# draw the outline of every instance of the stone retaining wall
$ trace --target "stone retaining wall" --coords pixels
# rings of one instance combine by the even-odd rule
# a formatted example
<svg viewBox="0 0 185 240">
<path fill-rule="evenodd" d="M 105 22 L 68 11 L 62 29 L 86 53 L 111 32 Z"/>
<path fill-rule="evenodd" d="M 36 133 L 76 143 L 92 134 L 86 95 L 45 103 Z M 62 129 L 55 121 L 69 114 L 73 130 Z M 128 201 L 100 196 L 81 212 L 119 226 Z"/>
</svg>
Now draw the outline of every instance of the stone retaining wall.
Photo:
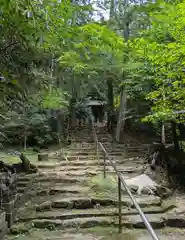
<svg viewBox="0 0 185 240">
<path fill-rule="evenodd" d="M 0 216 L 0 240 L 3 240 L 8 231 L 9 228 L 11 228 L 16 218 L 17 213 L 19 208 L 23 205 L 25 204 L 25 202 L 29 200 L 29 192 L 28 192 L 30 189 L 32 184 L 32 180 L 28 181 L 25 188 L 24 189 L 23 193 L 18 193 L 17 189 L 18 183 L 19 180 L 16 174 L 9 174 L 9 176 L 5 173 L 0 173 L 0 207 L 1 211 Z"/>
<path fill-rule="evenodd" d="M 0 213 L 0 239 L 3 240 L 4 239 L 6 234 L 7 234 L 8 230 L 8 225 L 6 219 L 6 213 L 2 211 Z"/>
</svg>

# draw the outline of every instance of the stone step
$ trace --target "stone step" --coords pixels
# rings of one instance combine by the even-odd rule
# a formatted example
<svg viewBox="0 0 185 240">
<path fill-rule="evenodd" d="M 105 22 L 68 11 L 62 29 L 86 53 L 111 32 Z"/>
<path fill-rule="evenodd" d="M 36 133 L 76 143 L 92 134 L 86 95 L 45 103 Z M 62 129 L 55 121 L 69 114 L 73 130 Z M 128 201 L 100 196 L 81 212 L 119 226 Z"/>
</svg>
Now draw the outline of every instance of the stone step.
<svg viewBox="0 0 185 240">
<path fill-rule="evenodd" d="M 105 142 L 101 144 L 106 148 L 117 149 L 125 149 L 132 150 L 139 149 L 137 150 L 142 149 L 144 149 L 149 147 L 151 145 L 149 144 L 143 144 L 141 143 L 136 145 L 132 144 L 133 145 L 124 144 L 112 143 L 108 143 Z"/>
<path fill-rule="evenodd" d="M 57 170 L 59 172 L 76 171 L 85 171 L 87 170 L 92 171 L 90 170 L 97 171 L 103 171 L 103 165 L 99 166 L 98 167 L 98 163 L 96 167 L 96 165 L 92 166 L 84 165 L 74 165 L 76 166 L 68 165 L 58 167 Z M 135 167 L 130 166 L 118 165 L 117 163 L 117 170 L 118 170 L 123 173 L 139 173 L 143 171 L 143 166 L 139 165 Z M 105 167 L 107 172 L 111 172 L 113 171 L 113 167 L 110 165 Z M 48 169 L 52 168 L 49 165 Z"/>
<path fill-rule="evenodd" d="M 72 141 L 78 142 L 81 141 L 79 142 L 84 142 L 89 143 L 89 141 L 94 142 L 94 138 L 91 136 L 89 136 L 88 134 L 82 137 L 79 135 L 72 136 L 71 140 L 72 138 Z"/>
<path fill-rule="evenodd" d="M 103 169 L 96 170 L 92 170 L 88 169 L 90 170 L 80 171 L 71 171 L 65 172 L 65 173 L 66 176 L 70 176 L 74 177 L 74 176 L 78 177 L 87 176 L 85 177 L 90 177 L 98 175 L 103 172 Z M 120 172 L 124 174 L 124 179 L 127 179 L 138 176 L 138 175 L 137 171 L 136 173 L 132 173 L 126 174 L 121 171 Z M 116 176 L 116 174 L 114 170 L 107 170 L 106 173 L 111 175 Z"/>
<path fill-rule="evenodd" d="M 18 181 L 17 183 L 17 187 L 24 187 L 25 188 L 28 184 L 29 181 Z"/>
<path fill-rule="evenodd" d="M 87 155 L 89 156 L 80 155 L 71 155 L 67 156 L 67 160 L 62 157 L 52 157 L 49 164 L 46 164 L 49 162 L 43 162 L 44 164 L 49 165 L 52 163 L 57 163 L 58 166 L 58 163 L 63 164 L 61 163 L 68 164 L 69 161 L 74 161 L 74 163 L 82 161 L 88 162 L 87 163 L 91 161 L 99 161 L 96 159 L 98 159 L 96 154 L 93 155 Z M 137 160 L 138 161 L 142 161 L 143 164 L 143 162 L 145 157 L 143 156 L 138 156 L 138 155 L 134 157 L 135 156 L 129 157 L 131 156 L 126 156 L 122 155 L 124 156 L 109 156 L 112 157 L 113 161 L 125 163 L 126 162 L 132 162 Z M 100 155 L 99 156 L 98 155 L 99 159 L 101 161 L 105 160 L 104 159 L 104 157 Z M 42 163 L 38 163 L 41 164 L 42 166 Z"/>
<path fill-rule="evenodd" d="M 75 177 L 86 177 L 84 176 L 89 177 L 95 176 L 102 172 L 103 171 L 92 170 L 88 169 L 90 170 L 80 171 L 73 170 L 75 171 L 73 171 L 69 170 L 71 171 L 66 171 L 65 174 L 66 176 Z"/>
<path fill-rule="evenodd" d="M 19 239 L 21 234 L 21 240 L 34 240 L 32 239 L 41 240 L 79 240 L 106 240 L 104 239 L 111 240 L 115 239 L 126 240 L 148 240 L 152 239 L 150 235 L 147 230 L 141 229 L 122 229 L 122 234 L 118 234 L 118 226 L 105 227 L 103 226 L 93 228 L 81 229 L 70 228 L 62 230 L 58 229 L 51 228 L 47 229 L 33 229 L 29 232 L 27 227 L 21 223 L 14 225 L 10 233 L 15 235 L 9 235 L 7 239 L 9 240 L 13 240 L 17 238 Z M 164 228 L 156 230 L 155 231 L 157 235 L 160 240 L 176 239 L 180 240 L 184 240 L 185 231 L 182 228 L 180 231 L 176 228 L 171 228 L 167 227 L 169 228 Z"/>
<path fill-rule="evenodd" d="M 149 144 L 143 144 L 139 142 L 140 143 L 133 144 L 133 143 L 129 145 L 126 143 L 120 143 L 120 144 L 108 141 L 103 142 L 99 141 L 105 148 L 118 149 L 131 149 L 129 150 L 136 149 L 140 149 L 147 148 L 151 145 Z M 81 138 L 82 141 L 76 145 L 76 142 L 71 142 L 73 143 L 69 146 L 72 147 L 77 146 L 81 146 L 85 148 L 92 147 L 95 145 L 95 141 L 94 140 L 92 144 L 89 144 L 89 142 L 86 142 L 86 138 L 83 139 Z"/>
<path fill-rule="evenodd" d="M 78 196 L 76 194 L 75 196 L 68 194 L 70 196 L 68 197 L 63 194 L 61 196 L 59 195 L 47 201 L 43 202 L 40 204 L 36 205 L 36 209 L 39 211 L 43 211 L 46 209 L 54 208 L 60 209 L 64 208 L 71 209 L 85 209 L 94 208 L 97 204 L 103 206 L 117 206 L 118 204 L 118 200 L 116 199 L 109 198 L 103 197 L 105 198 L 91 197 L 83 196 L 83 194 Z M 159 197 L 153 196 L 144 196 L 144 195 L 140 197 L 136 196 L 136 200 L 139 205 L 143 208 L 144 207 L 161 206 L 161 201 Z M 129 197 L 123 194 L 122 199 L 122 206 L 133 208 L 134 206 Z"/>
<path fill-rule="evenodd" d="M 42 179 L 41 178 L 41 182 L 43 181 L 46 182 L 44 181 L 62 182 L 60 183 L 64 182 L 64 184 L 67 180 L 67 176 L 83 176 L 83 175 L 87 176 L 91 176 L 99 174 L 103 172 L 103 166 L 101 167 L 96 167 L 90 166 L 92 167 L 84 166 L 65 166 L 67 167 L 62 167 L 56 171 L 60 171 L 60 172 L 62 176 L 58 177 L 56 176 L 52 176 L 51 179 L 46 180 Z M 134 169 L 133 167 L 127 168 L 123 166 L 117 166 L 117 170 L 126 175 L 125 177 L 129 176 L 132 177 L 136 175 L 134 174 L 140 174 L 143 172 L 143 168 L 142 166 Z M 115 173 L 115 172 L 112 166 L 107 166 L 106 169 L 106 173 L 110 174 Z M 71 182 L 69 178 L 69 182 L 73 183 L 74 182 L 78 182 L 77 178 L 76 181 L 71 177 Z M 44 173 L 47 173 L 51 175 L 54 172 L 49 169 L 48 170 L 48 171 Z"/>
<path fill-rule="evenodd" d="M 36 219 L 58 219 L 62 220 L 78 218 L 84 218 L 108 216 L 118 216 L 118 208 L 112 207 L 113 208 L 107 207 L 96 207 L 98 208 L 90 209 L 79 209 L 67 210 L 63 210 L 61 211 L 57 209 L 53 209 L 49 211 L 39 212 L 33 212 L 26 214 L 27 213 L 18 216 L 17 221 L 18 222 L 27 222 Z M 174 208 L 174 206 L 168 206 L 170 207 L 162 208 L 163 207 L 144 208 L 142 209 L 145 214 L 163 214 Z M 136 209 L 123 209 L 122 212 L 122 216 L 127 216 L 138 215 L 138 213 Z"/>
<path fill-rule="evenodd" d="M 32 225 L 36 228 L 50 228 L 51 226 L 58 229 L 75 228 L 89 228 L 101 226 L 105 227 L 106 226 L 118 226 L 118 217 L 93 217 L 88 218 L 79 218 L 63 220 L 57 219 L 38 219 L 32 220 Z M 176 227 L 185 228 L 185 222 L 184 217 L 176 216 L 178 217 L 159 214 L 146 214 L 146 216 L 150 223 L 154 229 L 160 229 L 166 227 Z M 139 215 L 133 215 L 128 217 L 124 216 L 122 218 L 122 227 L 128 228 L 145 229 L 145 225 Z"/>
<path fill-rule="evenodd" d="M 128 144 L 121 144 L 110 142 L 104 142 L 98 141 L 102 143 L 102 144 L 105 148 L 116 149 L 120 150 L 121 149 L 135 150 L 136 149 L 140 150 L 142 149 L 146 149 L 151 145 L 149 144 L 143 144 L 133 145 L 133 144 L 129 146 Z M 86 142 L 85 139 L 81 141 L 81 143 L 76 144 L 75 142 L 70 145 L 72 147 L 80 146 L 83 148 L 81 149 L 86 148 L 91 148 L 95 146 L 95 142 L 92 143 L 94 144 L 89 144 L 89 142 Z"/>
<path fill-rule="evenodd" d="M 17 187 L 17 192 L 20 194 L 24 193 L 25 189 L 25 187 L 23 186 L 19 187 L 21 186 Z"/>
<path fill-rule="evenodd" d="M 123 158 L 132 158 L 141 157 L 145 157 L 146 154 L 140 152 L 136 153 L 132 153 L 116 152 L 107 152 L 110 157 Z M 78 156 L 80 157 L 95 158 L 96 156 L 96 152 L 78 152 L 68 151 L 70 152 L 65 152 L 64 155 L 78 158 Z M 98 156 L 99 155 L 102 159 L 103 157 L 103 152 L 99 152 Z M 57 158 L 55 159 L 59 158 L 57 159 L 61 158 L 56 156 L 58 155 L 53 155 L 52 159 L 53 158 Z"/>
<path fill-rule="evenodd" d="M 128 149 L 124 147 L 120 148 L 112 148 L 109 146 L 110 147 L 105 147 L 105 150 L 110 153 L 133 153 L 138 152 L 136 153 L 143 151 L 143 148 L 138 148 Z M 64 149 L 71 152 L 84 153 L 82 152 L 89 153 L 95 153 L 96 150 L 95 145 L 91 147 L 82 147 L 78 145 L 76 147 L 72 146 L 70 148 L 66 148 Z M 80 152 L 79 150 L 80 148 Z M 99 149 L 100 151 L 100 148 Z"/>
<path fill-rule="evenodd" d="M 25 182 L 29 182 L 30 180 L 34 180 L 35 178 L 36 177 L 40 175 L 40 173 L 36 173 L 30 174 L 22 173 L 24 174 L 20 173 L 22 174 L 18 174 L 18 181 L 21 182 L 21 181 Z"/>
<path fill-rule="evenodd" d="M 57 160 L 57 162 L 50 162 L 46 161 L 45 163 L 44 160 L 41 164 L 40 162 L 35 163 L 35 167 L 36 166 L 41 169 L 47 168 L 45 169 L 49 168 L 53 168 L 54 169 L 60 166 L 60 164 Z"/>
<path fill-rule="evenodd" d="M 36 180 L 41 183 L 44 182 L 62 183 L 79 183 L 85 181 L 86 178 L 82 177 L 77 177 L 79 178 L 73 177 L 68 177 L 64 174 L 59 174 L 55 175 L 57 174 L 55 173 L 48 175 L 47 171 L 46 174 L 45 172 L 46 176 L 42 176 L 38 177 L 37 178 Z"/>
<path fill-rule="evenodd" d="M 94 160 L 88 159 L 84 159 L 82 160 L 77 158 L 74 160 L 73 158 L 72 161 L 70 157 L 69 156 L 68 161 L 64 160 L 60 161 L 60 167 L 63 166 L 103 166 L 104 164 L 104 163 L 103 159 L 99 159 L 99 161 L 95 159 Z M 143 164 L 143 160 L 139 158 L 133 158 L 131 159 L 114 159 L 113 162 L 114 163 L 117 165 L 122 165 L 127 166 L 128 164 L 131 165 L 131 160 L 137 168 L 139 166 L 142 164 Z M 109 166 L 111 165 L 110 161 L 107 160 L 106 163 L 107 166 Z"/>
<path fill-rule="evenodd" d="M 78 194 L 86 192 L 88 192 L 89 188 L 90 187 L 83 187 L 79 185 L 65 185 L 67 186 L 63 185 L 61 187 L 61 184 L 55 185 L 51 187 L 47 184 L 45 185 L 43 185 L 40 190 L 37 190 L 37 196 L 51 195 L 63 194 L 68 193 L 74 194 Z M 47 189 L 48 187 L 49 189 L 49 190 Z"/>
<path fill-rule="evenodd" d="M 30 175 L 32 174 L 28 175 L 24 174 L 26 175 L 19 175 L 17 176 L 18 182 L 29 182 L 33 177 Z"/>
<path fill-rule="evenodd" d="M 95 141 L 92 139 L 87 139 L 89 138 L 85 139 L 85 142 L 89 143 L 93 143 Z M 75 142 L 79 143 L 83 142 L 83 139 L 79 139 L 81 138 L 77 139 L 79 138 L 75 138 Z"/>
<path fill-rule="evenodd" d="M 93 137 L 92 131 L 88 130 L 84 129 L 86 130 L 81 130 L 71 132 L 71 134 L 72 132 L 71 137 L 75 138 L 76 137 L 80 137 L 85 138 L 86 136 L 90 137 L 88 136 Z M 83 135 L 82 136 L 82 131 L 83 131 Z"/>
<path fill-rule="evenodd" d="M 103 172 L 103 168 L 93 168 L 88 167 L 87 169 L 81 170 L 71 170 L 61 171 L 62 174 L 64 179 L 69 177 L 74 178 L 83 178 L 82 181 L 86 178 L 87 180 L 87 177 L 90 177 L 98 175 Z M 131 172 L 125 173 L 125 171 L 121 171 L 120 169 L 120 172 L 124 174 L 124 179 L 128 179 L 134 177 L 138 175 L 138 171 L 134 172 Z M 53 171 L 48 170 L 47 173 L 49 177 L 50 175 L 54 182 L 55 180 L 56 179 L 57 179 L 56 174 L 54 177 L 53 175 Z M 112 175 L 116 175 L 115 170 L 114 172 L 113 168 L 109 168 L 111 169 L 106 169 L 106 173 Z M 56 181 L 60 182 L 60 180 L 56 180 Z M 48 182 L 46 181 L 40 181 L 43 182 Z M 48 180 L 48 181 L 52 182 L 49 180 Z M 139 172 L 140 174 L 140 171 Z"/>
<path fill-rule="evenodd" d="M 71 166 L 90 165 L 88 166 L 95 165 L 103 165 L 104 159 L 105 158 L 101 157 L 97 158 L 97 156 L 90 156 L 92 157 L 86 156 L 82 156 L 84 157 L 78 156 L 71 156 L 67 157 L 65 158 L 67 159 L 61 158 L 51 159 L 51 160 L 47 162 L 37 163 L 37 167 L 42 168 L 57 168 L 61 166 L 65 166 L 67 165 Z M 145 158 L 143 157 L 128 157 L 130 158 L 119 156 L 117 157 L 113 156 L 111 157 L 110 155 L 112 162 L 113 162 L 118 165 L 124 164 L 122 165 L 128 165 L 128 163 L 132 164 L 134 167 L 134 164 L 143 164 Z M 109 165 L 110 161 L 106 158 L 106 162 L 108 166 Z"/>
</svg>

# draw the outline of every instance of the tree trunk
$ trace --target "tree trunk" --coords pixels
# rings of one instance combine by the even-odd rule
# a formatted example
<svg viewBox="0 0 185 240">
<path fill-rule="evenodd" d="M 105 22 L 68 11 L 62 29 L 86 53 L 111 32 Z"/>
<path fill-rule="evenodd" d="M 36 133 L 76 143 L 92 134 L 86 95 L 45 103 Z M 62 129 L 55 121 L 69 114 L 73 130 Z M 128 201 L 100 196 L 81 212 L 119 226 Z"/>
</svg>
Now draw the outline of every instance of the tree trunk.
<svg viewBox="0 0 185 240">
<path fill-rule="evenodd" d="M 171 123 L 172 129 L 172 136 L 174 144 L 174 148 L 177 150 L 181 149 L 180 148 L 177 135 L 177 131 L 176 130 L 177 126 L 176 122 L 172 121 Z"/>
<path fill-rule="evenodd" d="M 118 142 L 121 140 L 122 140 L 124 127 L 125 121 L 126 110 L 127 100 L 127 95 L 125 87 L 123 86 L 121 90 L 121 95 L 119 117 L 117 124 L 116 132 L 116 136 L 115 137 Z M 123 36 L 126 43 L 129 39 L 129 27 L 130 21 L 129 16 L 125 16 L 125 18 L 123 26 L 124 26 L 123 31 Z M 127 50 L 129 49 L 126 49 L 126 51 L 123 57 L 123 63 L 128 62 L 128 54 Z M 128 7 L 129 7 L 129 3 L 128 0 L 125 0 L 124 3 L 125 12 L 126 12 Z M 124 81 L 126 78 L 126 72 L 123 71 L 122 77 L 122 81 Z"/>
<path fill-rule="evenodd" d="M 109 78 L 107 81 L 108 90 L 107 94 L 108 93 L 107 95 L 108 99 L 108 124 L 107 124 L 109 132 L 110 131 L 112 131 L 113 127 L 113 118 L 114 106 L 113 91 L 113 86 L 112 79 Z"/>
<path fill-rule="evenodd" d="M 111 77 L 108 76 L 107 82 L 108 92 L 107 90 L 108 107 L 107 115 L 108 121 L 107 123 L 108 131 L 112 132 L 113 130 L 113 118 L 114 106 L 113 89 L 113 82 L 111 78 Z M 112 0 L 110 2 L 110 11 L 109 15 L 110 19 L 109 24 L 111 25 L 108 27 L 112 28 L 112 21 L 110 20 L 113 20 L 115 16 L 115 2 L 116 1 Z M 109 72 L 108 70 L 108 74 L 110 74 Z"/>
<path fill-rule="evenodd" d="M 180 139 L 181 141 L 185 140 L 185 127 L 183 123 L 179 123 L 178 126 Z"/>
<path fill-rule="evenodd" d="M 62 140 L 65 141 L 66 141 L 67 137 L 67 133 L 65 121 L 65 113 L 62 109 L 60 110 L 55 114 L 57 114 L 56 118 L 57 122 L 57 132 L 59 147 L 61 147 L 61 137 L 62 135 Z"/>
<path fill-rule="evenodd" d="M 70 118 L 70 126 L 71 128 L 75 128 L 77 124 L 76 111 L 75 104 L 76 106 L 77 98 L 77 94 L 78 96 L 77 91 L 79 87 L 80 89 L 80 86 L 77 86 L 75 77 L 75 73 L 73 71 L 72 80 L 71 93 L 72 97 L 71 97 L 69 110 Z"/>
<path fill-rule="evenodd" d="M 28 150 L 27 149 L 27 136 L 24 136 L 24 151 Z"/>
<path fill-rule="evenodd" d="M 69 109 L 70 115 L 70 126 L 71 128 L 75 128 L 77 124 L 76 113 L 75 105 L 76 103 L 76 98 L 71 98 L 70 105 L 70 111 Z"/>
<path fill-rule="evenodd" d="M 184 149 L 183 148 L 182 140 L 183 142 L 185 139 L 185 127 L 183 123 L 178 123 L 179 136 L 179 140 L 180 144 L 179 142 L 180 146 L 180 149 Z"/>
<path fill-rule="evenodd" d="M 126 91 L 122 86 L 121 92 L 121 96 L 119 116 L 116 129 L 116 134 L 115 138 L 118 143 L 121 140 L 123 131 L 124 129 L 125 120 L 126 110 L 127 98 Z"/>
<path fill-rule="evenodd" d="M 110 18 L 110 19 L 114 19 L 113 18 L 115 14 L 115 1 L 113 0 L 111 0 L 110 5 L 110 16 L 109 14 Z"/>
<path fill-rule="evenodd" d="M 162 123 L 161 134 L 161 140 L 162 144 L 166 145 L 166 141 L 165 132 L 165 127 L 164 123 Z"/>
</svg>

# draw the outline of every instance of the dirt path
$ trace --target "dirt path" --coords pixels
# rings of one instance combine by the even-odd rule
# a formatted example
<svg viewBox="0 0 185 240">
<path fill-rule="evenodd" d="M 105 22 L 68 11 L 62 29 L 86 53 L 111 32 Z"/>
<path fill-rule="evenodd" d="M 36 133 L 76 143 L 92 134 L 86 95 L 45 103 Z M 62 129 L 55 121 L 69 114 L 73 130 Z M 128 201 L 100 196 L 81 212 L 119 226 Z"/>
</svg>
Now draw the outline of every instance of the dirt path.
<svg viewBox="0 0 185 240">
<path fill-rule="evenodd" d="M 38 163 L 41 173 L 35 176 L 35 183 L 30 190 L 31 198 L 29 202 L 24 207 L 20 209 L 16 222 L 7 238 L 9 240 L 18 238 L 19 240 L 70 239 L 106 239 L 136 239 L 135 237 L 140 240 L 151 239 L 147 233 L 142 231 L 145 227 L 127 195 L 123 194 L 122 199 L 122 216 L 123 234 L 120 236 L 113 234 L 117 232 L 118 222 L 118 213 L 117 180 L 112 167 L 108 164 L 106 168 L 108 173 L 106 179 L 103 178 L 103 156 L 100 155 L 100 162 L 97 161 L 94 145 L 92 142 L 92 134 L 87 130 L 80 130 L 75 133 L 75 142 L 70 147 L 63 149 L 63 157 L 59 156 L 55 153 L 49 151 L 49 161 Z M 160 239 L 181 239 L 182 231 L 176 231 L 171 227 L 178 227 L 185 228 L 184 214 L 175 215 L 175 210 L 180 212 L 180 208 L 175 208 L 173 200 L 162 202 L 160 198 L 156 196 L 136 195 L 136 199 L 154 228 L 157 229 Z M 119 169 L 123 174 L 125 179 L 135 176 L 143 172 L 143 165 L 146 145 L 135 140 L 127 138 L 127 142 L 123 144 L 112 145 L 109 134 L 99 133 L 98 138 L 104 145 L 108 152 L 114 159 Z"/>
</svg>

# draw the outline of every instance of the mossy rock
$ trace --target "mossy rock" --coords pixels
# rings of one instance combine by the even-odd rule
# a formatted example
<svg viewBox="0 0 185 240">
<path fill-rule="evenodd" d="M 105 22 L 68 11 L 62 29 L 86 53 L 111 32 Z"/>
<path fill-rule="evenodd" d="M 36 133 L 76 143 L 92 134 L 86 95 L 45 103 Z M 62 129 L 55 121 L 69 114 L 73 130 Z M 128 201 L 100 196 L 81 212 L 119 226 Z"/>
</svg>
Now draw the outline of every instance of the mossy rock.
<svg viewBox="0 0 185 240">
<path fill-rule="evenodd" d="M 11 226 L 10 233 L 14 235 L 15 235 L 28 233 L 31 227 L 30 223 L 28 226 L 28 224 L 20 223 L 18 224 L 17 224 L 12 227 Z"/>
<path fill-rule="evenodd" d="M 35 206 L 36 207 L 36 211 L 40 211 L 41 213 L 41 211 L 52 210 L 52 203 L 49 201 L 47 201 L 43 203 Z"/>
</svg>

